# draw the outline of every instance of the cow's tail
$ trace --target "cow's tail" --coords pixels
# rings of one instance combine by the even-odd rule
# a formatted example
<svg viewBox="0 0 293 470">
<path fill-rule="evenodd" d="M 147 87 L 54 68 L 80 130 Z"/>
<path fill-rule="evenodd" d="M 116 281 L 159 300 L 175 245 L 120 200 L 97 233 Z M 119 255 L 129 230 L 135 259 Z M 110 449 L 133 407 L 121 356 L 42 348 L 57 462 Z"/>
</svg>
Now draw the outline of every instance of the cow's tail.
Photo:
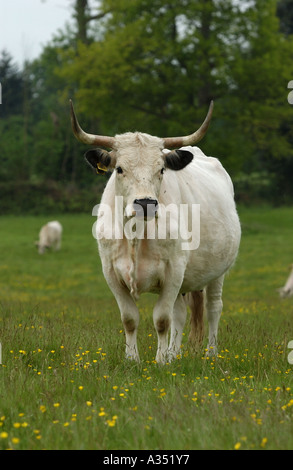
<svg viewBox="0 0 293 470">
<path fill-rule="evenodd" d="M 204 291 L 195 291 L 188 294 L 187 300 L 191 311 L 190 324 L 190 328 L 189 341 L 193 347 L 197 348 L 200 347 L 203 341 L 204 333 Z"/>
</svg>

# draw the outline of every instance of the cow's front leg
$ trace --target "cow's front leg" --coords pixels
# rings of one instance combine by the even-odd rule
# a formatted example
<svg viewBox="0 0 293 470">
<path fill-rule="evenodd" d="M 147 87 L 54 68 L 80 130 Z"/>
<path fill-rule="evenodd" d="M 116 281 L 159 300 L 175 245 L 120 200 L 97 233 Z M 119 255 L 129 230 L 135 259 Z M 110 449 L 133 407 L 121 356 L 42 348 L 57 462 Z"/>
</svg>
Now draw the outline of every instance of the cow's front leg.
<svg viewBox="0 0 293 470">
<path fill-rule="evenodd" d="M 126 344 L 126 349 L 125 353 L 127 359 L 131 359 L 139 362 L 139 355 L 137 345 L 137 332 L 139 321 L 139 311 L 128 289 L 119 282 L 113 269 L 112 268 L 106 269 L 104 267 L 104 273 L 109 286 L 116 300 L 120 311 L 122 323 L 124 327 Z"/>
<path fill-rule="evenodd" d="M 171 327 L 170 343 L 169 348 L 169 360 L 175 359 L 179 353 L 180 355 L 180 351 L 182 340 L 182 335 L 184 327 L 186 321 L 187 309 L 185 301 L 183 295 L 179 294 L 176 300 L 174 305 L 173 312 Z"/>
<path fill-rule="evenodd" d="M 176 301 L 181 284 L 182 284 L 183 274 L 180 276 L 179 271 L 175 275 L 169 271 L 165 278 L 166 280 L 162 291 L 154 308 L 153 315 L 153 319 L 157 334 L 158 340 L 158 345 L 156 357 L 156 362 L 164 364 L 175 356 L 178 349 L 178 344 L 181 343 L 181 338 L 183 326 L 185 319 L 182 318 L 182 309 L 180 309 L 180 314 L 174 323 L 173 319 L 174 311 L 174 305 Z M 168 334 L 171 326 L 171 350 L 168 346 Z M 177 304 L 180 304 L 179 299 Z"/>
<path fill-rule="evenodd" d="M 153 318 L 154 324 L 157 334 L 158 344 L 155 362 L 164 364 L 168 359 L 167 355 L 168 351 L 168 335 L 171 323 L 172 317 L 173 305 L 165 299 L 160 299 L 160 297 L 154 308 L 153 314 Z"/>
<path fill-rule="evenodd" d="M 139 355 L 137 345 L 137 332 L 139 321 L 139 313 L 137 307 L 129 294 L 126 294 L 121 298 L 116 297 L 120 311 L 121 317 L 125 332 L 126 347 L 125 354 L 127 359 L 131 359 L 139 362 Z"/>
</svg>

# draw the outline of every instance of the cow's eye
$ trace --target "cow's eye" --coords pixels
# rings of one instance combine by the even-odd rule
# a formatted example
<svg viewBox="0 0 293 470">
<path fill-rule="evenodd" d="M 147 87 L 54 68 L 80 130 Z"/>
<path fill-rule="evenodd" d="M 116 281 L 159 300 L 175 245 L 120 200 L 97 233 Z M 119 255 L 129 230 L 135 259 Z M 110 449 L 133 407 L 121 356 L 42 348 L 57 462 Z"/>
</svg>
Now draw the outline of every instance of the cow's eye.
<svg viewBox="0 0 293 470">
<path fill-rule="evenodd" d="M 165 168 L 163 167 L 161 170 L 161 174 L 163 174 L 165 172 Z"/>
<path fill-rule="evenodd" d="M 123 172 L 122 168 L 120 166 L 116 168 L 117 173 L 122 174 Z"/>
</svg>

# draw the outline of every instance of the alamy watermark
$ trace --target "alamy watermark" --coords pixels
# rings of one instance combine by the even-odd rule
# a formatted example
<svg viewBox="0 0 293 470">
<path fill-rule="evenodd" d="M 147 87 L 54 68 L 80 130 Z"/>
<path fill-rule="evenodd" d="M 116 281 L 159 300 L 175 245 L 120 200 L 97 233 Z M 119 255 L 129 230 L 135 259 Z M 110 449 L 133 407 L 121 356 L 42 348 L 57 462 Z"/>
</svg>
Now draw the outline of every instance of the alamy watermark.
<svg viewBox="0 0 293 470">
<path fill-rule="evenodd" d="M 154 205 L 148 205 L 146 215 L 142 207 L 138 204 L 132 204 L 124 207 L 122 196 L 115 196 L 115 202 L 114 207 L 103 203 L 97 205 L 93 207 L 92 215 L 97 216 L 97 220 L 93 226 L 92 231 L 94 238 L 99 239 L 116 240 L 125 238 L 129 240 L 140 239 L 145 239 L 152 240 L 157 239 L 162 240 L 173 239 L 180 240 L 182 250 L 194 250 L 198 248 L 200 243 L 200 204 L 172 204 L 167 205 L 159 204 L 155 211 Z"/>
<path fill-rule="evenodd" d="M 288 95 L 288 103 L 292 105 L 293 105 L 293 91 L 290 91 Z M 293 80 L 291 80 L 288 84 L 288 89 L 293 89 Z"/>
</svg>

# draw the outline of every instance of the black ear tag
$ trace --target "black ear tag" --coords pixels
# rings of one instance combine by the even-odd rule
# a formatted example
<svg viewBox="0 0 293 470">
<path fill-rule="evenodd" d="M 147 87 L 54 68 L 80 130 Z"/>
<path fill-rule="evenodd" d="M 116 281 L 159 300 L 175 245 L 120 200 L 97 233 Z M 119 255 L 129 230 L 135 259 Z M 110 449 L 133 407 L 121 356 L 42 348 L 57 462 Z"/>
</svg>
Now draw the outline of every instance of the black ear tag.
<svg viewBox="0 0 293 470">
<path fill-rule="evenodd" d="M 97 174 L 105 175 L 108 170 L 108 168 L 99 162 L 97 164 L 97 168 L 96 170 Z"/>
</svg>

